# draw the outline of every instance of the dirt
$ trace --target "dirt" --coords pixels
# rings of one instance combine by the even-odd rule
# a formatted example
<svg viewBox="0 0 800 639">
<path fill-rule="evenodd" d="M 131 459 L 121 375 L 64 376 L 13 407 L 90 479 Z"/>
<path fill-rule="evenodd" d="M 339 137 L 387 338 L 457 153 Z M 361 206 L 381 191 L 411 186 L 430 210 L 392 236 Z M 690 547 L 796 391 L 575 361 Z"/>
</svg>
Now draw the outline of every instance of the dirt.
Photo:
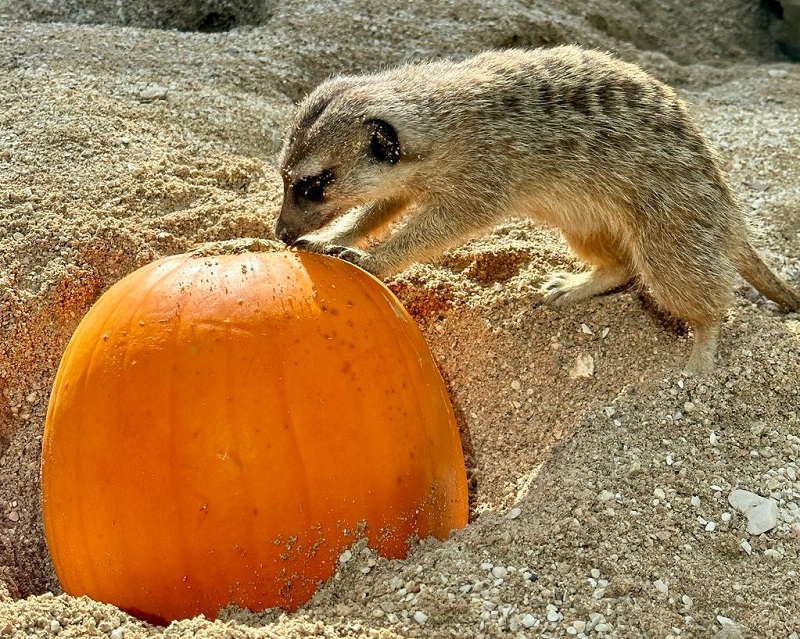
<svg viewBox="0 0 800 639">
<path fill-rule="evenodd" d="M 113 21 L 114 11 L 76 14 L 72 3 L 0 2 L 0 429 L 0 637 L 491 637 L 693 637 L 732 636 L 794 638 L 800 633 L 800 315 L 781 313 L 743 283 L 723 328 L 719 369 L 705 378 L 681 374 L 691 338 L 682 324 L 658 312 L 646 292 L 631 288 L 561 311 L 538 306 L 538 285 L 551 270 L 582 269 L 555 232 L 513 220 L 427 264 L 413 266 L 389 283 L 422 326 L 456 407 L 471 479 L 471 523 L 446 541 L 423 540 L 401 561 L 382 561 L 361 545 L 313 600 L 296 613 L 225 608 L 216 622 L 198 618 L 158 628 L 137 620 L 108 605 L 62 594 L 51 567 L 41 527 L 38 474 L 43 423 L 54 373 L 71 332 L 99 294 L 124 275 L 155 258 L 192 249 L 206 241 L 268 236 L 283 193 L 274 158 L 294 102 L 330 72 L 370 70 L 411 58 L 460 57 L 485 48 L 577 42 L 614 51 L 677 86 L 723 160 L 730 181 L 751 218 L 758 248 L 777 272 L 800 286 L 800 67 L 785 62 L 769 37 L 767 9 L 744 0 L 709 3 L 546 2 L 349 3 L 328 1 L 277 4 L 250 24 L 220 33 L 178 32 Z M 747 519 L 727 502 L 736 487 L 775 499 L 778 525 L 759 536 L 746 532 Z"/>
</svg>

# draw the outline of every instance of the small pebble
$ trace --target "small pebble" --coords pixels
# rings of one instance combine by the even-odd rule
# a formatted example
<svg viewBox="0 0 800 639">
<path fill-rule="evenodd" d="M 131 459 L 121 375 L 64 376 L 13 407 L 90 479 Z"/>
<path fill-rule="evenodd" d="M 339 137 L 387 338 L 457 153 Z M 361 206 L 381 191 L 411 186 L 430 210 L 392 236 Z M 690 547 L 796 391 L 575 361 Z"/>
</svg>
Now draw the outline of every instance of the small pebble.
<svg viewBox="0 0 800 639">
<path fill-rule="evenodd" d="M 491 569 L 492 575 L 497 579 L 504 579 L 508 574 L 508 570 L 504 567 L 500 566 L 496 566 Z"/>
<path fill-rule="evenodd" d="M 547 613 L 547 617 L 548 621 L 553 622 L 553 623 L 558 621 L 562 617 L 561 616 L 557 609 L 550 609 Z"/>
<path fill-rule="evenodd" d="M 570 379 L 585 378 L 592 377 L 594 374 L 594 359 L 592 355 L 588 353 L 583 353 L 578 356 L 575 361 L 573 366 L 569 372 Z"/>
<path fill-rule="evenodd" d="M 347 549 L 341 553 L 339 557 L 339 562 L 340 564 L 344 564 L 348 562 L 352 559 L 352 553 L 350 549 Z"/>
<path fill-rule="evenodd" d="M 701 503 L 700 497 L 696 495 L 692 495 L 690 502 L 693 507 L 699 507 Z"/>
<path fill-rule="evenodd" d="M 530 628 L 534 627 L 538 624 L 538 620 L 532 615 L 528 613 L 523 616 L 521 620 L 522 625 L 526 628 Z"/>
<path fill-rule="evenodd" d="M 149 101 L 166 99 L 168 91 L 168 89 L 160 85 L 152 84 L 140 92 L 140 99 L 144 101 Z"/>
<path fill-rule="evenodd" d="M 413 616 L 414 621 L 419 624 L 422 625 L 426 623 L 429 617 L 422 611 L 416 611 Z"/>
<path fill-rule="evenodd" d="M 765 498 L 749 491 L 736 489 L 729 495 L 728 500 L 731 505 L 744 514 L 748 521 L 747 532 L 752 535 L 758 535 L 773 529 L 777 526 L 779 513 L 777 503 L 772 499 Z"/>
<path fill-rule="evenodd" d="M 653 586 L 662 594 L 666 595 L 668 592 L 668 585 L 660 579 L 653 582 Z"/>
<path fill-rule="evenodd" d="M 521 512 L 521 508 L 517 507 L 513 507 L 509 512 L 506 517 L 507 519 L 512 520 L 516 519 L 520 516 Z"/>
</svg>

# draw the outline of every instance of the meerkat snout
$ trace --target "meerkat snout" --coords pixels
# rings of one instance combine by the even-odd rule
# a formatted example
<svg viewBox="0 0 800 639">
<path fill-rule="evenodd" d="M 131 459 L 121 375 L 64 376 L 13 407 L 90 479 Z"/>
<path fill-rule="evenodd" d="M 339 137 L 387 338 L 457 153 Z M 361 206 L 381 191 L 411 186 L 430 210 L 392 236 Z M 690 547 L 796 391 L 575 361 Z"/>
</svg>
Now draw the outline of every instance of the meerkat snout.
<svg viewBox="0 0 800 639">
<path fill-rule="evenodd" d="M 604 293 L 635 279 L 650 290 L 660 306 L 691 324 L 694 342 L 687 368 L 698 372 L 712 369 L 720 326 L 732 299 L 733 281 L 737 271 L 765 295 L 788 309 L 800 309 L 800 294 L 772 273 L 750 245 L 744 217 L 723 175 L 716 156 L 675 91 L 636 67 L 599 52 L 568 46 L 549 49 L 490 51 L 459 62 L 445 61 L 408 65 L 375 74 L 336 78 L 321 85 L 297 107 L 281 156 L 285 200 L 274 232 L 281 240 L 305 249 L 342 257 L 379 276 L 392 275 L 413 261 L 428 258 L 513 216 L 527 216 L 560 229 L 571 249 L 592 268 L 584 273 L 554 273 L 542 287 L 544 303 L 561 306 Z M 407 221 L 369 252 L 355 245 L 394 217 L 405 212 Z"/>
<path fill-rule="evenodd" d="M 388 181 L 383 174 L 399 162 L 402 154 L 399 138 L 395 127 L 387 121 L 362 115 L 360 124 L 353 125 L 359 133 L 356 139 L 348 140 L 348 147 L 338 146 L 336 142 L 345 127 L 343 120 L 326 118 L 324 109 L 316 114 L 315 124 L 309 126 L 298 136 L 293 130 L 289 143 L 284 148 L 281 161 L 284 186 L 284 200 L 275 227 L 275 236 L 288 244 L 294 244 L 303 236 L 320 228 L 348 210 L 379 197 L 381 187 Z M 331 144 L 337 145 L 335 154 L 328 151 Z M 331 108 L 329 100 L 324 100 L 324 107 Z"/>
</svg>

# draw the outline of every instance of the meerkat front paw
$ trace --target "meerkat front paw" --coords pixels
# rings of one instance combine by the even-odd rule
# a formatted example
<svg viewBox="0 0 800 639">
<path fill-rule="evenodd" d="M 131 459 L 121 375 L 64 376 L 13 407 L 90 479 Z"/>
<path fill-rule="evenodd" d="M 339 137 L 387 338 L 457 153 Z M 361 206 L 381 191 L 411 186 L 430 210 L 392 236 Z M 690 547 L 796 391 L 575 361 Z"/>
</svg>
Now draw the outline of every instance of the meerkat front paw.
<svg viewBox="0 0 800 639">
<path fill-rule="evenodd" d="M 307 236 L 303 236 L 297 239 L 292 245 L 293 247 L 304 251 L 316 253 L 325 254 L 327 250 L 331 245 L 330 243 L 322 239 L 309 235 Z"/>
<path fill-rule="evenodd" d="M 373 256 L 366 252 L 357 248 L 334 245 L 329 245 L 324 252 L 327 255 L 334 256 L 349 262 L 371 273 L 375 274 L 377 270 Z"/>
</svg>

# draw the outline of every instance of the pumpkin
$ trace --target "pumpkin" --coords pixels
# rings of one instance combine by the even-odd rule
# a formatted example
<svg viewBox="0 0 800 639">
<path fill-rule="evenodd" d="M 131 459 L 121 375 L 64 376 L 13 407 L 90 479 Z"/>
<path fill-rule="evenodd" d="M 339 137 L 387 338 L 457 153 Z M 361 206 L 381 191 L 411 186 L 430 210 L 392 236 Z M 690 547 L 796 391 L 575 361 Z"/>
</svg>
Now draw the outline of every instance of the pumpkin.
<svg viewBox="0 0 800 639">
<path fill-rule="evenodd" d="M 403 558 L 413 537 L 445 539 L 450 530 L 464 526 L 467 518 L 466 476 L 457 426 L 444 384 L 418 327 L 388 289 L 371 275 L 341 260 L 312 254 L 284 251 L 205 257 L 181 254 L 154 262 L 125 277 L 103 294 L 79 324 L 62 358 L 50 400 L 43 439 L 42 476 L 43 525 L 55 572 L 65 592 L 107 602 L 156 624 L 201 614 L 212 618 L 228 603 L 255 610 L 278 606 L 292 611 L 309 599 L 319 583 L 334 574 L 339 555 L 361 537 L 386 558 Z"/>
</svg>

